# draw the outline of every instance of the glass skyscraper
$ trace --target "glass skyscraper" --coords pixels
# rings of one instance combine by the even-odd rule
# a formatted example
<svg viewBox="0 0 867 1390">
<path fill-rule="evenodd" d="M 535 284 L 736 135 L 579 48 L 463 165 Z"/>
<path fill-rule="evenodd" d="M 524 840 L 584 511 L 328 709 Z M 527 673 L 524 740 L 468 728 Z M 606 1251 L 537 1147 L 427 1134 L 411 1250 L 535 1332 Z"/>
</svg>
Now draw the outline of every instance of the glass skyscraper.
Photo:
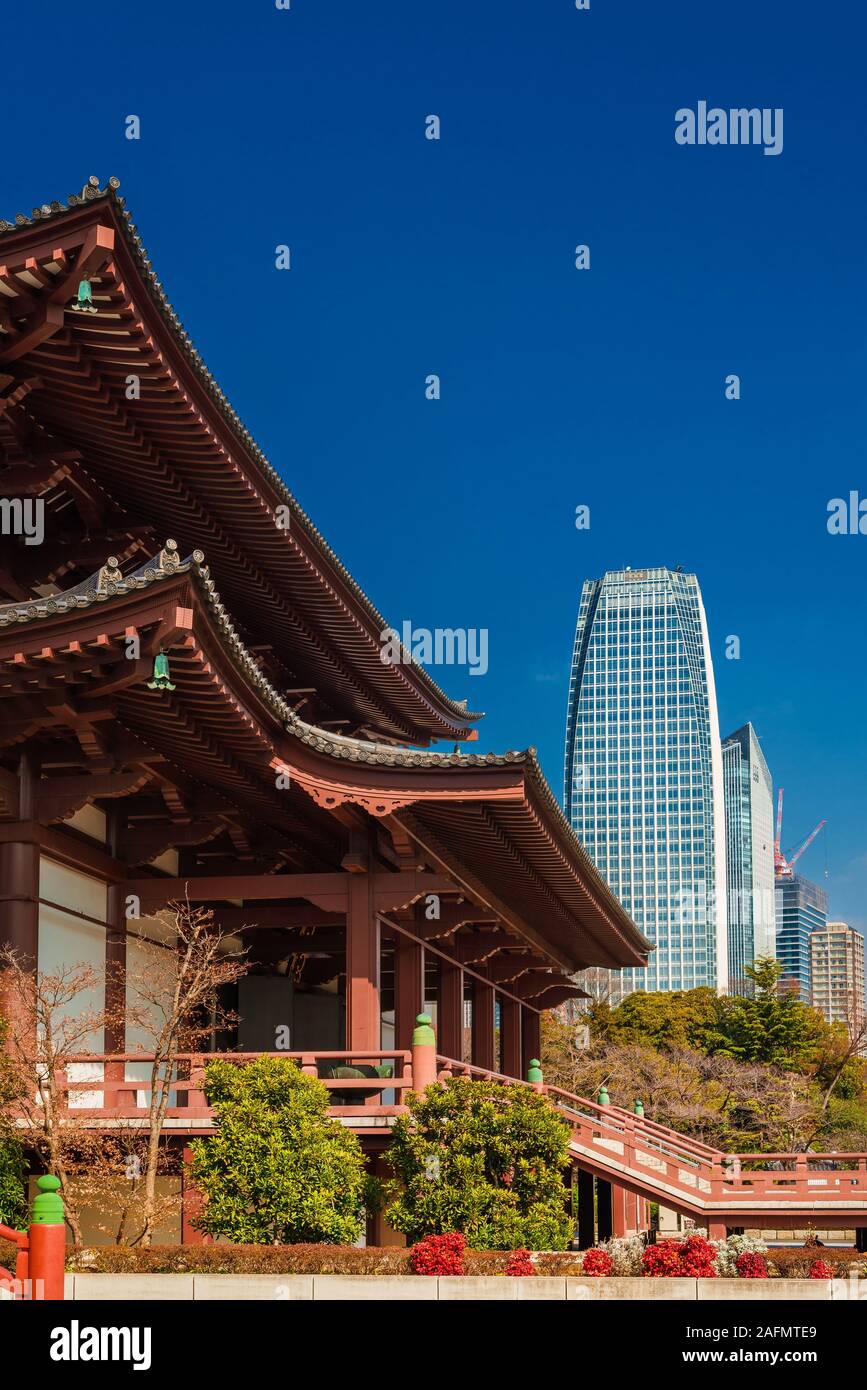
<svg viewBox="0 0 867 1390">
<path fill-rule="evenodd" d="M 627 970 L 611 981 L 617 998 L 635 989 L 680 990 L 705 985 L 725 989 L 728 980 L 725 839 L 722 765 L 715 689 L 705 613 L 696 575 L 664 568 L 615 570 L 583 585 L 576 631 L 567 718 L 565 770 L 565 809 L 579 838 L 638 926 L 657 945 L 646 970 Z"/>
<path fill-rule="evenodd" d="M 725 808 L 729 971 L 729 986 L 735 992 L 742 991 L 746 968 L 759 956 L 775 956 L 775 899 L 773 845 L 773 800 L 771 775 L 753 727 L 749 722 L 722 741 L 722 758 Z"/>
<path fill-rule="evenodd" d="M 775 886 L 776 920 L 776 954 L 783 968 L 782 980 L 796 984 L 801 998 L 806 1003 L 811 1003 L 811 935 L 814 930 L 824 930 L 827 924 L 827 894 L 823 888 L 796 874 L 777 878 Z"/>
</svg>

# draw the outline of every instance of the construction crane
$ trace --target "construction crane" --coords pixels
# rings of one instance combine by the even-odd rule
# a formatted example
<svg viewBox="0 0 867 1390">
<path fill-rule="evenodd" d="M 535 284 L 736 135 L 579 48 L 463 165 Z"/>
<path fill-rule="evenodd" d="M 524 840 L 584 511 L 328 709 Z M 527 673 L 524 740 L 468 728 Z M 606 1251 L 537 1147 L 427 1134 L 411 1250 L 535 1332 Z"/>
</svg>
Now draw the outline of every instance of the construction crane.
<svg viewBox="0 0 867 1390">
<path fill-rule="evenodd" d="M 788 855 L 784 854 L 781 849 L 782 816 L 783 808 L 784 789 L 780 788 L 778 794 L 776 829 L 774 845 L 774 866 L 775 878 L 789 878 L 793 876 L 794 866 L 806 850 L 810 846 L 827 822 L 824 818 L 807 837 L 795 852 L 789 851 Z"/>
</svg>

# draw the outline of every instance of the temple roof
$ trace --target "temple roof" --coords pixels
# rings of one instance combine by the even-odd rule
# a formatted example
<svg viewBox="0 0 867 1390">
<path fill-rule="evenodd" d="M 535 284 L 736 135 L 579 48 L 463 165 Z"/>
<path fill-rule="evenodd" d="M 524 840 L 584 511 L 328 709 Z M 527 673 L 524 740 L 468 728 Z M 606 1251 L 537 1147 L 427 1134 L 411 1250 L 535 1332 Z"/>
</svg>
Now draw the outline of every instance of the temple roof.
<svg viewBox="0 0 867 1390">
<path fill-rule="evenodd" d="M 345 722 L 396 742 L 425 744 L 436 738 L 473 739 L 479 715 L 445 694 L 424 668 L 410 660 L 385 665 L 380 656 L 387 623 L 320 534 L 240 420 L 193 345 L 158 280 L 114 178 L 103 189 L 93 177 L 65 206 L 56 201 L 0 224 L 0 413 L 10 425 L 20 413 L 43 461 L 38 487 L 50 506 L 70 494 L 87 512 L 89 534 L 109 515 L 124 556 L 134 557 L 143 531 L 172 527 L 186 550 L 201 545 L 220 566 L 221 582 L 246 633 L 267 637 L 285 667 L 320 691 L 330 711 L 347 716 Z M 84 274 L 93 284 L 93 315 L 69 313 L 69 302 Z M 124 386 L 133 370 L 141 381 L 141 399 L 129 400 Z M 288 524 L 277 523 L 280 509 L 288 509 Z"/>
<path fill-rule="evenodd" d="M 156 630 L 170 658 L 177 694 L 154 693 L 141 673 L 108 674 L 118 717 L 127 731 L 181 764 L 203 787 L 210 785 L 288 835 L 298 796 L 314 802 L 312 841 L 328 833 L 328 813 L 354 806 L 380 820 L 393 834 L 409 836 L 476 900 L 485 902 L 517 931 L 547 949 L 564 967 L 643 965 L 651 947 L 599 874 L 567 822 L 545 778 L 533 749 L 495 754 L 411 750 L 340 735 L 304 721 L 265 675 L 239 636 L 201 552 L 181 560 L 173 542 L 128 577 L 108 565 L 65 594 L 0 607 L 0 695 L 4 694 L 4 671 L 13 672 L 20 697 L 27 697 L 28 667 L 45 687 L 50 662 L 58 663 L 61 680 L 68 659 L 62 634 L 107 647 L 131 632 Z M 291 782 L 291 798 L 274 791 L 274 772 L 286 772 Z M 98 679 L 85 697 L 94 703 L 101 694 Z"/>
</svg>

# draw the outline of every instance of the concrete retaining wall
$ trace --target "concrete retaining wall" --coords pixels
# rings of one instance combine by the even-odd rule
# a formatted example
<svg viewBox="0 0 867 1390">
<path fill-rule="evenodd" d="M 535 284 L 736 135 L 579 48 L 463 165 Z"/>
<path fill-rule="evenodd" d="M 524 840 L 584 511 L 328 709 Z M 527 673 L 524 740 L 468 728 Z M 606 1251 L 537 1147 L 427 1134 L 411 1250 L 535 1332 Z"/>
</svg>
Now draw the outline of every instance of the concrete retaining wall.
<svg viewBox="0 0 867 1390">
<path fill-rule="evenodd" d="M 378 1301 L 485 1301 L 498 1300 L 659 1301 L 721 1301 L 867 1300 L 867 1281 L 779 1279 L 772 1280 L 539 1277 L 516 1278 L 471 1276 L 442 1278 L 408 1276 L 256 1275 L 163 1274 L 159 1275 L 90 1274 L 67 1274 L 66 1297 L 78 1301 L 129 1300 L 143 1301 L 164 1300 Z"/>
</svg>

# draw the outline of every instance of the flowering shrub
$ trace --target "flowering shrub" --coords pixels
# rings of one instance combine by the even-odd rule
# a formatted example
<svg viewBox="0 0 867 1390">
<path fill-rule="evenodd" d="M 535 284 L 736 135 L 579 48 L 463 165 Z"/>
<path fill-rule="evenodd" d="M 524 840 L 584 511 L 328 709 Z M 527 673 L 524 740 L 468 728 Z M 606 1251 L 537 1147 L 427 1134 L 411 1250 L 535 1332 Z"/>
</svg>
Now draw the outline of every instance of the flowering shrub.
<svg viewBox="0 0 867 1390">
<path fill-rule="evenodd" d="M 511 1252 L 506 1268 L 506 1276 L 517 1277 L 535 1276 L 536 1271 L 529 1251 L 522 1248 Z"/>
<path fill-rule="evenodd" d="M 613 1266 L 612 1258 L 608 1251 L 600 1248 L 594 1248 L 589 1250 L 584 1254 L 581 1271 L 583 1276 L 598 1277 L 611 1275 Z"/>
<path fill-rule="evenodd" d="M 679 1272 L 682 1276 L 698 1278 L 711 1278 L 716 1277 L 716 1271 L 714 1263 L 716 1252 L 714 1248 L 706 1238 L 697 1235 L 693 1235 L 688 1237 L 681 1247 L 681 1267 Z"/>
<path fill-rule="evenodd" d="M 680 1273 L 680 1242 L 673 1239 L 667 1239 L 650 1246 L 644 1251 L 642 1262 L 645 1277 L 674 1277 Z"/>
<path fill-rule="evenodd" d="M 463 1234 L 452 1232 L 444 1234 L 427 1236 L 413 1246 L 411 1252 L 411 1268 L 416 1275 L 438 1276 L 460 1275 L 464 1273 L 464 1253 L 466 1242 Z"/>
<path fill-rule="evenodd" d="M 746 1253 L 764 1256 L 768 1253 L 768 1247 L 763 1241 L 755 1237 L 744 1234 L 729 1236 L 726 1241 L 711 1242 L 716 1251 L 715 1266 L 717 1275 L 721 1277 L 738 1277 L 737 1260 L 741 1254 Z"/>
<path fill-rule="evenodd" d="M 676 1277 L 711 1278 L 717 1276 L 714 1264 L 716 1250 L 704 1237 L 693 1235 L 682 1242 L 672 1239 L 661 1241 L 645 1250 L 642 1261 L 645 1277 Z"/>
<path fill-rule="evenodd" d="M 626 1236 L 624 1237 L 614 1237 L 603 1243 L 601 1248 L 610 1255 L 612 1262 L 611 1274 L 620 1277 L 639 1277 L 642 1273 L 642 1258 L 645 1246 L 641 1236 Z"/>
<path fill-rule="evenodd" d="M 811 1263 L 809 1271 L 809 1279 L 831 1279 L 833 1276 L 833 1270 L 830 1264 L 826 1261 L 822 1259 L 817 1259 Z"/>
<path fill-rule="evenodd" d="M 761 1254 L 744 1250 L 736 1259 L 735 1266 L 737 1277 L 747 1279 L 768 1278 L 767 1264 Z"/>
</svg>

